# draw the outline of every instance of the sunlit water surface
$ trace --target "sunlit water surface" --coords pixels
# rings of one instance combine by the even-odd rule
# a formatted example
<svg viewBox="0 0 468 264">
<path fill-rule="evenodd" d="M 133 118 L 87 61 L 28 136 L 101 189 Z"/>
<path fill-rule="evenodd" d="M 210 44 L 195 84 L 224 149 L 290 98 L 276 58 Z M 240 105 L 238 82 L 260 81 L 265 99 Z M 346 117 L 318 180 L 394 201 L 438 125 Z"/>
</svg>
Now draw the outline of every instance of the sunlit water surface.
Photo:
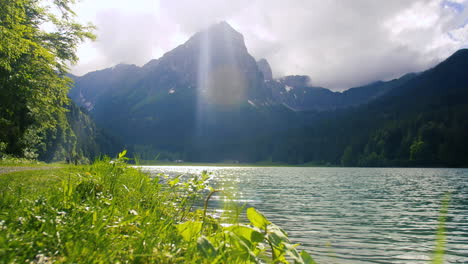
<svg viewBox="0 0 468 264">
<path fill-rule="evenodd" d="M 259 209 L 272 221 L 285 229 L 293 242 L 302 244 L 299 248 L 307 250 L 320 263 L 429 263 L 435 244 L 435 237 L 441 203 L 445 193 L 450 191 L 451 197 L 446 227 L 447 234 L 445 263 L 468 263 L 468 169 L 423 169 L 391 168 L 346 168 L 236 167 L 146 166 L 142 168 L 152 174 L 163 173 L 171 175 L 186 174 L 200 174 L 204 169 L 212 173 L 212 184 L 220 186 L 229 186 L 237 192 L 238 201 Z"/>
</svg>

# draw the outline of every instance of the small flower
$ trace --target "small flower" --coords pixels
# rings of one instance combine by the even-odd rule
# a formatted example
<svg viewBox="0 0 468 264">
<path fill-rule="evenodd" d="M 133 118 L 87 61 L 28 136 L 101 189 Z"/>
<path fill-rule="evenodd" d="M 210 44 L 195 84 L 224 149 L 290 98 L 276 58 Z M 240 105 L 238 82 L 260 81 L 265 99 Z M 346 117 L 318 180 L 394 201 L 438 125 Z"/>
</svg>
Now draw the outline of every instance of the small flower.
<svg viewBox="0 0 468 264">
<path fill-rule="evenodd" d="M 138 215 L 137 211 L 136 211 L 132 209 L 132 210 L 129 211 L 129 213 L 136 216 L 137 215 Z"/>
<path fill-rule="evenodd" d="M 46 221 L 40 216 L 34 216 L 38 221 L 43 223 Z"/>
</svg>

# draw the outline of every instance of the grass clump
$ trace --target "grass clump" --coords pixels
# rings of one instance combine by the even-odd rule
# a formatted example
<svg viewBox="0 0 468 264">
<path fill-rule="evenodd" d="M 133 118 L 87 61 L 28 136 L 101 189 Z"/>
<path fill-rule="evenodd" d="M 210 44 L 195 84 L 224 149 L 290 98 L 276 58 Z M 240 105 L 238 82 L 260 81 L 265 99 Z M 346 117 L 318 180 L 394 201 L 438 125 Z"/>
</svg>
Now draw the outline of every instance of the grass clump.
<svg viewBox="0 0 468 264">
<path fill-rule="evenodd" d="M 20 158 L 8 155 L 0 155 L 0 166 L 22 166 L 29 165 L 27 166 L 34 165 L 45 165 L 45 163 L 33 159 L 21 158 Z"/>
<path fill-rule="evenodd" d="M 152 178 L 138 170 L 125 164 L 125 153 L 121 153 L 115 161 L 105 158 L 87 166 L 71 166 L 57 170 L 18 172 L 0 176 L 0 263 L 263 263 L 267 262 L 282 263 L 315 263 L 306 252 L 298 252 L 283 230 L 269 221 L 259 212 L 252 208 L 247 209 L 247 216 L 249 223 L 242 224 L 237 220 L 227 226 L 218 219 L 206 214 L 206 209 L 194 209 L 194 204 L 198 204 L 215 191 L 209 187 L 207 174 L 183 180 L 179 177 L 169 178 L 162 175 Z"/>
</svg>

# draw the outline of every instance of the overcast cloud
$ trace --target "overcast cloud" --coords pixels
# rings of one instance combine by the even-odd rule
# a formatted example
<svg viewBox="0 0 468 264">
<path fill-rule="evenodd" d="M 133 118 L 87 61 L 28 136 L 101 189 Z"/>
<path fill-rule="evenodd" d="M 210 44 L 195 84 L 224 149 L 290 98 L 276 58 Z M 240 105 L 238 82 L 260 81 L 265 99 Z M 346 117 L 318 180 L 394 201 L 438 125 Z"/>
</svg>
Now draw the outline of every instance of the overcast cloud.
<svg viewBox="0 0 468 264">
<path fill-rule="evenodd" d="M 444 59 L 457 50 L 468 45 L 468 17 L 467 0 L 398 0 L 386 1 L 364 0 L 296 0 L 292 1 L 276 0 L 245 0 L 231 1 L 209 0 L 200 1 L 190 0 L 166 0 L 156 1 L 148 0 L 120 1 L 100 0 L 101 5 L 95 5 L 96 1 L 86 0 L 79 4 L 78 13 L 80 20 L 93 22 L 98 28 L 98 40 L 93 43 L 88 43 L 79 49 L 80 63 L 73 68 L 73 72 L 80 75 L 90 71 L 112 66 L 118 63 L 130 63 L 141 65 L 176 47 L 196 32 L 214 23 L 225 20 L 244 35 L 247 47 L 255 59 L 266 58 L 270 63 L 275 77 L 293 74 L 305 74 L 311 76 L 312 84 L 338 90 L 364 84 L 378 80 L 386 80 L 398 77 L 405 73 L 425 70 Z"/>
</svg>

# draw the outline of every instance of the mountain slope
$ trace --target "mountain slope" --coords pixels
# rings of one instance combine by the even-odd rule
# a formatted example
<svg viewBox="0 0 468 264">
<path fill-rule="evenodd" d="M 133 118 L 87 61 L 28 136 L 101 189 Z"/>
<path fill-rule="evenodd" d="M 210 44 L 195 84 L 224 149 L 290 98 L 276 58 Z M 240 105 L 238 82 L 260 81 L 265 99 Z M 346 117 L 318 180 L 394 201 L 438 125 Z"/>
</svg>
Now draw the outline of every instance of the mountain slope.
<svg viewBox="0 0 468 264">
<path fill-rule="evenodd" d="M 383 165 L 388 166 L 468 166 L 468 143 L 464 137 L 468 132 L 467 75 L 468 52 L 464 50 L 458 52 L 441 64 L 423 73 L 406 75 L 398 79 L 352 88 L 342 92 L 333 92 L 324 88 L 311 86 L 308 76 L 290 76 L 274 79 L 268 62 L 264 59 L 257 62 L 248 52 L 241 34 L 223 22 L 196 34 L 183 44 L 156 60 L 151 61 L 142 67 L 131 65 L 121 65 L 75 78 L 76 85 L 69 94 L 73 100 L 88 110 L 98 124 L 124 140 L 124 144 L 145 159 L 152 159 L 161 153 L 163 158 L 196 161 L 220 161 L 233 160 L 253 162 L 263 160 L 293 163 L 337 164 L 367 166 Z"/>
<path fill-rule="evenodd" d="M 267 86 L 271 89 L 275 100 L 287 106 L 294 111 L 327 111 L 341 109 L 358 106 L 369 102 L 385 94 L 394 88 L 402 85 L 413 78 L 416 74 L 408 74 L 400 78 L 385 82 L 381 81 L 364 86 L 351 88 L 341 92 L 333 92 L 326 88 L 310 86 L 310 78 L 307 76 L 288 76 L 275 80 L 266 81 Z"/>
<path fill-rule="evenodd" d="M 241 159 L 245 157 L 240 150 L 231 150 L 233 145 L 238 149 L 246 149 L 251 142 L 265 134 L 271 135 L 271 131 L 285 129 L 279 124 L 280 120 L 293 120 L 296 115 L 283 106 L 274 102 L 270 90 L 265 86 L 262 72 L 258 69 L 256 61 L 248 52 L 241 34 L 224 22 L 215 25 L 193 36 L 186 42 L 157 60 L 151 61 L 142 67 L 127 65 L 119 65 L 113 68 L 95 72 L 76 78 L 76 84 L 70 95 L 74 101 L 87 108 L 99 124 L 124 139 L 127 145 L 134 145 L 138 152 L 148 153 L 147 157 L 153 157 L 160 152 L 178 153 L 178 159 L 200 159 L 204 160 Z M 205 159 L 200 152 L 213 152 Z"/>
<path fill-rule="evenodd" d="M 73 100 L 90 111 L 99 122 L 116 123 L 109 111 L 118 116 L 127 114 L 119 110 L 125 109 L 126 113 L 145 112 L 153 109 L 156 104 L 164 104 L 178 97 L 173 103 L 184 103 L 198 106 L 198 111 L 212 111 L 212 107 L 219 108 L 236 108 L 247 103 L 255 107 L 262 107 L 274 105 L 283 105 L 294 111 L 326 111 L 364 104 L 386 92 L 395 85 L 390 83 L 404 81 L 408 78 L 389 82 L 380 82 L 366 86 L 353 88 L 341 93 L 318 87 L 310 87 L 308 76 L 288 76 L 278 79 L 273 79 L 271 67 L 264 58 L 256 62 L 248 52 L 242 35 L 225 22 L 221 22 L 191 37 L 188 41 L 156 60 L 152 60 L 142 67 L 131 65 L 118 65 L 112 68 L 94 72 L 75 78 L 76 84 L 70 93 Z M 97 105 L 98 109 L 93 109 Z"/>
<path fill-rule="evenodd" d="M 123 147 L 119 140 L 99 128 L 88 114 L 82 109 L 72 102 L 66 107 L 68 111 L 57 116 L 57 126 L 45 132 L 43 142 L 38 149 L 39 159 L 48 162 L 59 162 L 67 160 L 70 162 L 83 163 L 88 163 L 102 155 L 115 156 Z"/>
<path fill-rule="evenodd" d="M 308 149 L 299 154 L 303 160 L 321 163 L 340 164 L 347 166 L 446 166 L 453 167 L 468 166 L 468 91 L 468 50 L 461 50 L 435 67 L 413 77 L 402 85 L 395 87 L 385 95 L 367 104 L 351 110 L 323 114 L 313 126 L 292 132 L 293 136 L 302 138 L 301 144 L 293 146 L 290 141 L 283 144 L 292 148 Z"/>
</svg>

